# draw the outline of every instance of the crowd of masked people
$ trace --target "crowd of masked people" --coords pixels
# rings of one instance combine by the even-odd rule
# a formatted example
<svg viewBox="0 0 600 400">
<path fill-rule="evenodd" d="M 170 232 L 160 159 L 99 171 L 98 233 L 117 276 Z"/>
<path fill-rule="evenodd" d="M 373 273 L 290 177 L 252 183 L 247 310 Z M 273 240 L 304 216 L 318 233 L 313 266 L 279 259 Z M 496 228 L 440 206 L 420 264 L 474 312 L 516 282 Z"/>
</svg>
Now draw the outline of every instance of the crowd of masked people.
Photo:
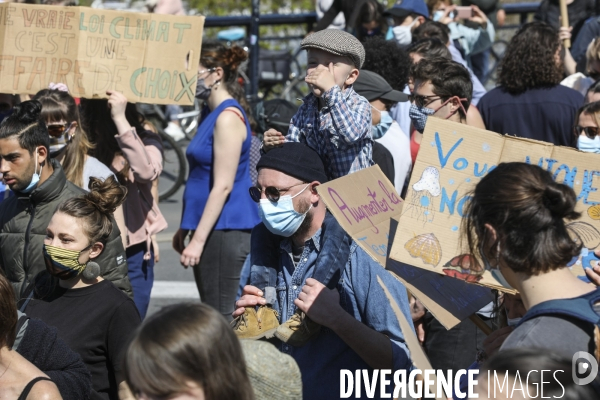
<svg viewBox="0 0 600 400">
<path fill-rule="evenodd" d="M 339 399 L 341 370 L 414 370 L 405 335 L 380 283 L 385 283 L 436 370 L 480 369 L 479 397 L 487 395 L 486 371 L 494 371 L 513 383 L 525 375 L 530 389 L 545 384 L 544 369 L 554 372 L 554 384 L 544 386 L 544 395 L 586 400 L 600 397 L 598 380 L 583 386 L 572 380 L 578 369 L 572 359 L 577 352 L 599 355 L 600 267 L 586 270 L 591 284 L 574 277 L 567 266 L 581 251 L 581 244 L 570 237 L 565 222 L 579 219 L 574 191 L 538 166 L 515 162 L 500 164 L 475 185 L 465 211 L 461 236 L 473 255 L 518 293 L 502 294 L 476 314 L 493 332 L 487 335 L 469 318 L 448 330 L 391 274 L 369 256 L 341 227 L 319 198 L 318 186 L 377 164 L 403 197 L 429 120 L 435 118 L 600 154 L 600 47 L 592 37 L 585 47 L 583 64 L 577 50 L 597 19 L 562 29 L 551 21 L 555 4 L 549 3 L 544 15 L 549 20 L 524 24 L 511 40 L 498 70 L 498 86 L 486 93 L 477 56 L 488 50 L 503 15 L 497 7 L 483 12 L 476 5 L 464 22 L 451 2 L 406 0 L 387 10 L 365 1 L 357 36 L 340 29 L 319 29 L 301 42 L 307 53 L 306 81 L 309 92 L 284 120 L 260 133 L 238 81 L 238 68 L 247 56 L 241 48 L 208 41 L 202 44 L 195 96 L 204 103 L 198 130 L 187 148 L 189 174 L 182 202 L 181 222 L 172 243 L 184 268 L 192 268 L 202 303 L 170 306 L 146 318 L 156 263 L 160 258 L 155 236 L 168 226 L 157 205 L 157 180 L 162 170 L 163 145 L 154 128 L 120 92 L 108 91 L 104 100 L 73 99 L 64 84 L 54 84 L 27 99 L 3 94 L 0 130 L 0 172 L 7 189 L 0 204 L 0 399 Z M 566 37 L 575 41 L 571 52 L 561 44 Z M 371 9 L 388 18 L 367 19 Z"/>
</svg>

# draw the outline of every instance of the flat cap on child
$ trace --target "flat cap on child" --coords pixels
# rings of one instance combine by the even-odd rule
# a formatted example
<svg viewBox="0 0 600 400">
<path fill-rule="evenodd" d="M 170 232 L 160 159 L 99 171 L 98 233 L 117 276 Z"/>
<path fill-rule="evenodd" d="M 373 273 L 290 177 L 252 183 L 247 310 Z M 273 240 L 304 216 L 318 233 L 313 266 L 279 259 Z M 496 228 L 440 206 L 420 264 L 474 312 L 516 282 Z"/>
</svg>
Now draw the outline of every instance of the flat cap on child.
<svg viewBox="0 0 600 400">
<path fill-rule="evenodd" d="M 365 51 L 361 42 L 355 37 L 349 33 L 338 29 L 326 29 L 311 34 L 302 40 L 301 45 L 302 50 L 311 48 L 318 49 L 340 56 L 349 57 L 356 68 L 361 68 L 365 58 Z"/>
</svg>

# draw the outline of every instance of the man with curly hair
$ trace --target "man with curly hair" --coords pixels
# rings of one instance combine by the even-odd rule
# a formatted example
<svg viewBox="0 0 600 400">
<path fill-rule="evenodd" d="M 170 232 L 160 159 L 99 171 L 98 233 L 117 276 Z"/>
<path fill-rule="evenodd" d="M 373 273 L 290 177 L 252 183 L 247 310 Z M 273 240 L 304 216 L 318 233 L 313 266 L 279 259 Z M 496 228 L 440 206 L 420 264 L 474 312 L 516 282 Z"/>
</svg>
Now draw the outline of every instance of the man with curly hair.
<svg viewBox="0 0 600 400">
<path fill-rule="evenodd" d="M 556 30 L 547 24 L 540 22 L 533 22 L 524 25 L 511 40 L 499 68 L 498 87 L 487 93 L 479 102 L 478 108 L 488 129 L 503 134 L 509 134 L 549 142 L 556 145 L 576 147 L 576 136 L 571 133 L 578 109 L 584 102 L 583 96 L 575 90 L 559 85 L 563 77 L 562 47 Z"/>
</svg>

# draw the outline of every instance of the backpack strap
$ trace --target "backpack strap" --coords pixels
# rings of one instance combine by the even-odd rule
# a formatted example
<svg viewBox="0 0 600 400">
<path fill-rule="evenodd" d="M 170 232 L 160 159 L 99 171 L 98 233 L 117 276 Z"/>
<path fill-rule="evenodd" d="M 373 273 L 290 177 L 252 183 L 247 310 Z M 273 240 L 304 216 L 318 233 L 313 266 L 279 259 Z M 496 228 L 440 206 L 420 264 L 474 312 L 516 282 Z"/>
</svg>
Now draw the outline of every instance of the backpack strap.
<svg viewBox="0 0 600 400">
<path fill-rule="evenodd" d="M 520 321 L 519 325 L 526 321 L 542 315 L 560 315 L 570 317 L 588 322 L 596 325 L 600 325 L 600 316 L 594 309 L 594 304 L 600 301 L 600 288 L 592 292 L 583 296 L 575 297 L 577 298 L 552 300 L 541 303 L 531 308 Z"/>
<path fill-rule="evenodd" d="M 600 302 L 600 287 L 594 291 L 585 295 L 569 299 L 564 299 L 552 300 L 541 303 L 531 308 L 521 319 L 517 327 L 525 322 L 540 316 L 560 316 L 572 318 L 589 323 L 594 324 L 594 333 L 595 355 L 596 359 L 600 361 L 600 316 L 594 307 L 596 303 Z M 596 308 L 600 311 L 600 307 L 596 305 Z"/>
<path fill-rule="evenodd" d="M 17 351 L 19 345 L 25 334 L 28 324 L 30 317 L 18 310 L 18 320 L 16 328 L 16 333 L 15 340 L 11 349 Z"/>
</svg>

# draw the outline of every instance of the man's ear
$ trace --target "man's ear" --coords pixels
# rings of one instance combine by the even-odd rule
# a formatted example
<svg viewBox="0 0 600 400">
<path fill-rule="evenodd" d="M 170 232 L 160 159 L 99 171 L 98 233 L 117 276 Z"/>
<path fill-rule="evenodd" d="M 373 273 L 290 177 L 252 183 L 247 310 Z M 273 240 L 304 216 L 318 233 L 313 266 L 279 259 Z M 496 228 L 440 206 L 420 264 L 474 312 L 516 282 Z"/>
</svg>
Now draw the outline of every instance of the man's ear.
<svg viewBox="0 0 600 400">
<path fill-rule="evenodd" d="M 90 253 L 89 255 L 90 259 L 93 259 L 99 256 L 101 253 L 104 247 L 104 246 L 102 243 L 98 242 L 95 243 L 94 243 L 90 249 Z"/>
<path fill-rule="evenodd" d="M 316 203 L 320 200 L 320 196 L 317 191 L 317 187 L 321 184 L 317 181 L 312 181 L 314 182 L 311 182 L 309 187 L 308 190 L 310 190 L 311 196 L 310 201 L 312 204 Z"/>
<path fill-rule="evenodd" d="M 37 161 L 39 165 L 45 165 L 45 163 L 48 159 L 48 151 L 46 147 L 44 146 L 39 146 L 34 150 L 34 154 L 32 155 L 35 161 L 35 153 L 37 153 L 38 157 L 37 156 Z"/>
<path fill-rule="evenodd" d="M 359 71 L 357 68 L 353 68 L 345 81 L 345 85 L 347 86 L 351 85 L 355 82 L 359 75 Z"/>
<path fill-rule="evenodd" d="M 457 97 L 453 97 L 449 103 L 451 111 L 454 112 L 456 112 L 460 107 L 460 101 Z"/>
</svg>

